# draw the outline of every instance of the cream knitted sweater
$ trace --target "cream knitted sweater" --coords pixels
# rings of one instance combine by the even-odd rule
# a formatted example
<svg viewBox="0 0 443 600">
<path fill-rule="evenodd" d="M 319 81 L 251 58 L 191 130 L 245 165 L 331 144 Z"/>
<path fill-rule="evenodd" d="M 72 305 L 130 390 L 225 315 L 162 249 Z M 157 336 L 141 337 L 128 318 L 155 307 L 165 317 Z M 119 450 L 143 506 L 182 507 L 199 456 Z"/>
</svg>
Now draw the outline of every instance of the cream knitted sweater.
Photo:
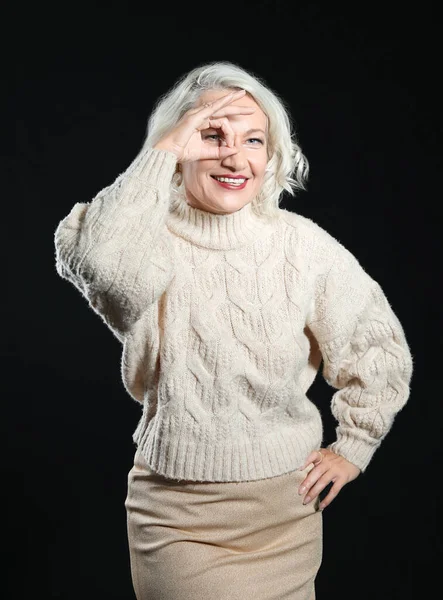
<svg viewBox="0 0 443 600">
<path fill-rule="evenodd" d="M 153 470 L 173 479 L 227 482 L 270 478 L 299 468 L 310 452 L 322 445 L 323 431 L 321 413 L 307 394 L 323 359 L 323 377 L 337 390 L 332 397 L 332 412 L 337 421 L 336 440 L 328 447 L 364 471 L 409 396 L 413 360 L 403 330 L 379 284 L 366 273 L 354 256 L 326 231 L 306 217 L 281 209 L 274 221 L 256 216 L 250 203 L 235 213 L 221 216 L 194 208 L 169 191 L 177 160 L 173 153 L 148 147 L 111 186 L 104 189 L 89 203 L 76 203 L 55 230 L 56 268 L 59 276 L 73 283 L 122 344 L 121 376 L 126 390 L 144 408 L 132 437 Z"/>
</svg>

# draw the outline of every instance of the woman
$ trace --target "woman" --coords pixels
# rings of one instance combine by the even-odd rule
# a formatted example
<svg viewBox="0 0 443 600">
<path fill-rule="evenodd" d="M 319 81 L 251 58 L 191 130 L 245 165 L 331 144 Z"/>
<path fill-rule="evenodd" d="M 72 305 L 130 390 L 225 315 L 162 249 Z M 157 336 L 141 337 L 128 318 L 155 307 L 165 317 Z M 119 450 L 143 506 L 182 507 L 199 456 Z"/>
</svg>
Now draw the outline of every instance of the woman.
<svg viewBox="0 0 443 600">
<path fill-rule="evenodd" d="M 138 600 L 181 600 L 254 598 L 258 600 L 314 600 L 315 578 L 322 560 L 322 509 L 332 503 L 344 486 L 364 471 L 408 398 L 413 360 L 401 326 L 380 286 L 365 272 L 356 258 L 325 230 L 306 217 L 279 208 L 278 203 L 283 188 L 292 194 L 304 185 L 309 165 L 296 141 L 284 102 L 259 79 L 232 62 L 202 65 L 181 78 L 158 103 L 149 119 L 148 133 L 141 152 L 125 172 L 87 204 L 78 202 L 56 228 L 55 239 L 57 272 L 81 292 L 123 345 L 121 372 L 126 391 L 143 406 L 142 415 L 133 436 L 136 449 L 133 467 L 128 475 L 127 518 L 132 578 Z M 323 360 L 323 376 L 336 389 L 331 408 L 338 423 L 336 441 L 322 448 L 322 415 L 306 394 Z M 320 504 L 319 493 L 332 484 Z"/>
</svg>

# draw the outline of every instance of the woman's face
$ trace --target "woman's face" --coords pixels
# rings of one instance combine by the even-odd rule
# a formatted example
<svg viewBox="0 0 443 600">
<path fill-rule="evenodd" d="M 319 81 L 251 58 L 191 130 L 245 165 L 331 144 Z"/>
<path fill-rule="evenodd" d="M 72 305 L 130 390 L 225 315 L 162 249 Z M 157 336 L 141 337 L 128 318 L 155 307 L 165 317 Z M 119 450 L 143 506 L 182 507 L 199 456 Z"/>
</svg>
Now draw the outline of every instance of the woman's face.
<svg viewBox="0 0 443 600">
<path fill-rule="evenodd" d="M 249 203 L 258 193 L 262 184 L 268 159 L 267 154 L 267 116 L 248 93 L 241 98 L 231 103 L 230 106 L 252 106 L 256 111 L 249 115 L 228 115 L 227 117 L 234 133 L 234 145 L 236 152 L 225 158 L 217 159 L 202 159 L 181 164 L 187 202 L 193 207 L 213 213 L 223 214 L 236 212 Z M 202 143 L 210 145 L 218 145 L 225 143 L 223 131 L 211 128 L 201 131 Z M 246 185 L 237 189 L 229 184 L 221 185 L 213 176 L 241 176 L 247 178 Z M 199 106 L 212 101 L 227 94 L 229 90 L 212 90 L 203 92 L 195 106 Z"/>
</svg>

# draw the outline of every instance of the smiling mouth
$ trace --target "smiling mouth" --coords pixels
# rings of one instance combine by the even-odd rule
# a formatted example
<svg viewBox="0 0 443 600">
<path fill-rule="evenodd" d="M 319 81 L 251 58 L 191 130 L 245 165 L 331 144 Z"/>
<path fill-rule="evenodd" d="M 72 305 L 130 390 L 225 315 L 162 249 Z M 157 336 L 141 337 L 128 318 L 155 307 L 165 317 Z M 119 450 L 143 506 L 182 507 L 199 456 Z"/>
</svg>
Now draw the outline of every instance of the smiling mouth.
<svg viewBox="0 0 443 600">
<path fill-rule="evenodd" d="M 246 185 L 249 179 L 245 178 L 238 178 L 238 180 L 241 183 L 234 182 L 237 178 L 232 178 L 231 180 L 227 181 L 225 181 L 229 178 L 220 178 L 225 180 L 222 180 L 221 180 L 215 176 L 211 175 L 212 178 L 220 185 L 228 189 L 243 189 Z"/>
</svg>

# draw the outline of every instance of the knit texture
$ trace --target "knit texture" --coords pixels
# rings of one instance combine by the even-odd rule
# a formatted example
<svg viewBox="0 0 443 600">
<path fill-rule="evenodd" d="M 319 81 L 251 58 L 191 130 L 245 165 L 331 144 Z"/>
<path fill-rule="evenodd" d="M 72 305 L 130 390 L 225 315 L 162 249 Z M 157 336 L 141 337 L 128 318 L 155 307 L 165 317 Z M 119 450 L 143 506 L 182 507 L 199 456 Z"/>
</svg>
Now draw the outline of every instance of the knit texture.
<svg viewBox="0 0 443 600">
<path fill-rule="evenodd" d="M 153 470 L 169 478 L 202 481 L 247 481 L 273 477 L 295 470 L 303 464 L 309 452 L 322 446 L 323 426 L 319 410 L 307 394 L 323 361 L 323 377 L 336 390 L 332 397 L 332 411 L 337 421 L 336 440 L 328 447 L 364 471 L 409 397 L 413 366 L 412 357 L 400 323 L 378 283 L 367 274 L 355 257 L 337 240 L 310 219 L 280 208 L 276 219 L 256 215 L 251 203 L 229 215 L 218 215 L 190 207 L 183 196 L 171 193 L 171 180 L 178 160 L 172 152 L 148 148 L 108 187 L 98 193 L 90 203 L 77 203 L 58 225 L 54 235 L 57 273 L 75 286 L 122 344 L 121 377 L 127 393 L 142 406 L 142 413 L 132 438 Z"/>
</svg>

